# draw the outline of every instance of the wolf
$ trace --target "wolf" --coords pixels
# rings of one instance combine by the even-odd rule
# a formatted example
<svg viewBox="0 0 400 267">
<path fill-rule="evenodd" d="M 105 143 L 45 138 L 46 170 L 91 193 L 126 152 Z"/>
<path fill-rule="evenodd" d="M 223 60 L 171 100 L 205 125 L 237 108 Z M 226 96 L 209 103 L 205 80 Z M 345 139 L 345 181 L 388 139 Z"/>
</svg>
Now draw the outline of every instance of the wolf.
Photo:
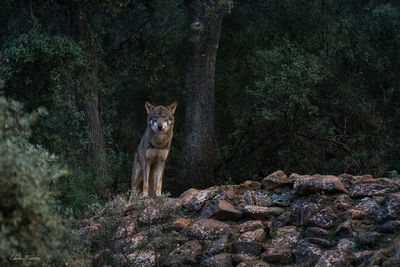
<svg viewBox="0 0 400 267">
<path fill-rule="evenodd" d="M 148 115 L 147 118 L 147 127 L 135 154 L 132 170 L 132 181 L 131 185 L 133 190 L 135 188 L 141 190 L 144 198 L 152 197 L 161 195 L 163 174 L 165 169 L 165 163 L 170 150 L 173 135 L 174 119 L 174 114 L 177 106 L 176 102 L 168 106 L 155 106 L 145 100 L 145 107 Z M 132 191 L 129 201 L 131 201 L 133 197 L 133 193 Z"/>
</svg>

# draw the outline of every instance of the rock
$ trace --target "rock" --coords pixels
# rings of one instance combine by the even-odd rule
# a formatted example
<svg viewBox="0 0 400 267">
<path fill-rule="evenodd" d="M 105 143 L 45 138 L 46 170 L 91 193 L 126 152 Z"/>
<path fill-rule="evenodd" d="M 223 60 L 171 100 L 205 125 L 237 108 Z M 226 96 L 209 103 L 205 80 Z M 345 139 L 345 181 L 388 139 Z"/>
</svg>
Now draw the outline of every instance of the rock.
<svg viewBox="0 0 400 267">
<path fill-rule="evenodd" d="M 305 240 L 304 239 L 299 241 L 295 249 L 294 250 L 294 255 L 295 261 L 297 266 L 314 266 L 321 256 L 323 252 L 323 251 L 319 246 L 309 243 Z"/>
<path fill-rule="evenodd" d="M 233 205 L 228 202 L 224 200 L 216 200 L 204 207 L 199 217 L 202 218 L 213 218 L 219 220 L 230 220 L 235 221 L 239 220 L 242 216 L 242 211 L 239 210 L 233 207 Z"/>
<path fill-rule="evenodd" d="M 321 210 L 323 206 L 320 204 L 310 203 L 310 202 L 306 200 L 300 199 L 301 200 L 296 200 L 293 204 L 292 202 L 291 210 L 292 210 L 294 214 L 298 214 L 296 224 L 303 226 L 307 225 L 308 222 L 311 216 Z"/>
<path fill-rule="evenodd" d="M 343 211 L 347 210 L 353 206 L 353 202 L 351 198 L 347 195 L 343 194 L 337 197 L 334 202 L 335 208 L 341 211 Z"/>
<path fill-rule="evenodd" d="M 256 181 L 250 180 L 246 180 L 245 182 L 239 185 L 240 189 L 245 190 L 257 190 L 261 188 L 261 183 Z"/>
<path fill-rule="evenodd" d="M 187 197 L 187 200 L 184 205 L 190 211 L 198 211 L 202 209 L 207 200 L 211 199 L 212 198 L 218 194 L 218 187 L 212 187 L 207 189 L 206 189 L 196 192 L 191 198 Z M 186 192 L 182 193 L 185 194 Z"/>
<path fill-rule="evenodd" d="M 390 194 L 384 197 L 383 203 L 384 209 L 380 212 L 379 213 L 377 217 L 377 222 L 380 223 L 384 223 L 390 220 L 395 220 L 399 218 L 400 216 L 400 193 L 396 193 Z"/>
<path fill-rule="evenodd" d="M 289 264 L 293 262 L 291 247 L 293 247 L 299 241 L 300 235 L 297 230 L 295 226 L 285 226 L 287 227 L 278 228 L 276 233 L 275 238 L 270 240 L 266 243 L 264 245 L 265 252 L 261 256 L 263 260 L 272 263 Z"/>
<path fill-rule="evenodd" d="M 396 256 L 392 256 L 394 257 L 391 257 L 384 261 L 381 266 L 384 267 L 389 267 L 400 266 L 400 257 Z"/>
<path fill-rule="evenodd" d="M 185 229 L 191 225 L 192 221 L 191 219 L 180 217 L 182 218 L 179 218 L 175 219 L 172 223 L 167 225 L 166 229 L 178 231 L 181 231 Z"/>
<path fill-rule="evenodd" d="M 130 236 L 136 233 L 136 231 L 137 231 L 135 222 L 127 222 L 125 223 L 124 223 L 118 227 L 114 236 L 114 239 L 122 239 Z"/>
<path fill-rule="evenodd" d="M 241 224 L 237 226 L 237 229 L 239 233 L 242 233 L 255 230 L 260 228 L 264 228 L 264 225 L 261 220 L 257 220 L 253 221 L 248 221 Z"/>
<path fill-rule="evenodd" d="M 148 232 L 140 232 L 135 235 L 124 239 L 120 239 L 115 241 L 115 247 L 119 250 L 125 252 L 127 252 L 135 250 L 138 246 L 142 244 L 147 240 Z"/>
<path fill-rule="evenodd" d="M 246 242 L 236 241 L 232 243 L 232 245 L 233 251 L 237 254 L 244 254 L 252 256 L 258 256 L 262 253 L 264 249 L 262 244 L 257 242 Z"/>
<path fill-rule="evenodd" d="M 337 245 L 337 250 L 344 252 L 349 252 L 354 249 L 354 248 L 356 245 L 356 243 L 351 240 L 346 238 L 341 238 L 343 239 L 340 239 Z"/>
<path fill-rule="evenodd" d="M 361 184 L 356 184 L 350 187 L 349 192 L 348 191 L 349 196 L 353 198 L 362 197 L 367 197 L 372 196 L 383 195 L 397 190 L 397 186 L 391 184 L 389 185 L 383 185 L 375 183 L 363 183 Z"/>
<path fill-rule="evenodd" d="M 311 177 L 309 176 L 301 176 L 292 174 L 288 179 L 295 178 L 295 180 L 293 188 L 296 195 L 306 195 L 314 193 L 319 193 L 323 192 L 327 194 L 344 193 L 348 192 L 345 187 L 344 187 L 339 178 L 329 175 L 322 175 L 316 174 Z"/>
<path fill-rule="evenodd" d="M 138 220 L 141 225 L 146 225 L 164 222 L 165 221 L 170 217 L 171 213 L 171 211 L 177 207 L 176 203 L 176 199 L 168 198 L 169 199 L 164 199 L 161 201 L 158 200 L 151 205 L 146 208 L 142 211 Z"/>
<path fill-rule="evenodd" d="M 351 220 L 346 220 L 346 221 L 339 225 L 336 229 L 335 234 L 339 237 L 352 237 L 353 235 L 353 221 Z"/>
<path fill-rule="evenodd" d="M 250 260 L 248 261 L 244 261 L 237 265 L 236 267 L 268 267 L 271 266 L 267 263 L 263 261 L 257 260 Z"/>
<path fill-rule="evenodd" d="M 266 240 L 266 234 L 263 228 L 260 228 L 253 231 L 246 232 L 241 235 L 238 239 L 238 241 L 250 242 L 257 241 L 259 242 L 264 240 L 265 238 Z"/>
<path fill-rule="evenodd" d="M 215 200 L 219 200 L 219 199 L 223 200 L 228 199 L 228 200 L 232 200 L 236 197 L 235 188 L 238 186 L 228 185 L 222 185 L 218 187 L 218 191 L 216 196 L 214 198 Z"/>
<path fill-rule="evenodd" d="M 394 221 L 389 221 L 385 223 L 382 225 L 378 225 L 377 228 L 377 232 L 384 233 L 392 233 L 396 232 L 400 230 L 400 221 L 398 220 L 392 220 Z"/>
<path fill-rule="evenodd" d="M 267 219 L 270 217 L 275 217 L 285 212 L 285 210 L 281 208 L 277 207 L 266 207 L 251 205 L 246 205 L 244 208 L 245 212 L 251 217 L 257 219 L 262 219 L 260 220 Z"/>
<path fill-rule="evenodd" d="M 182 193 L 179 197 L 182 201 L 183 199 L 184 204 L 187 204 L 199 191 L 200 193 L 200 190 L 192 188 L 191 188 L 187 190 Z"/>
<path fill-rule="evenodd" d="M 207 257 L 203 258 L 200 262 L 199 267 L 231 267 L 233 266 L 232 259 L 231 255 L 226 253 L 222 253 L 211 257 Z"/>
<path fill-rule="evenodd" d="M 230 226 L 228 224 L 218 221 L 214 219 L 200 219 L 191 225 L 185 232 L 187 236 L 193 237 L 200 240 L 215 240 L 220 238 L 230 230 Z"/>
<path fill-rule="evenodd" d="M 342 181 L 346 188 L 348 188 L 352 185 L 355 184 L 368 182 L 373 180 L 373 177 L 370 175 L 369 174 L 361 176 L 354 176 L 347 174 L 342 174 L 337 177 Z"/>
<path fill-rule="evenodd" d="M 380 209 L 380 207 L 378 203 L 374 200 L 368 197 L 365 197 L 358 201 L 357 202 L 355 208 L 361 210 L 370 216 L 373 217 L 377 215 Z"/>
<path fill-rule="evenodd" d="M 127 259 L 129 263 L 129 265 L 134 266 L 141 266 L 145 267 L 150 266 L 148 267 L 156 266 L 156 254 L 154 251 L 148 250 L 137 250 L 139 251 L 134 251 L 134 252 L 127 255 Z"/>
<path fill-rule="evenodd" d="M 338 218 L 331 208 L 328 207 L 312 215 L 308 221 L 308 225 L 313 226 L 315 226 L 326 229 L 330 228 L 334 226 Z"/>
<path fill-rule="evenodd" d="M 338 266 L 337 267 L 345 266 L 349 266 L 349 265 L 346 260 L 345 255 L 339 251 L 335 250 L 328 250 L 330 251 L 325 251 L 321 256 L 319 260 L 315 265 L 315 267 Z"/>
<path fill-rule="evenodd" d="M 272 202 L 271 194 L 264 190 L 257 190 L 255 191 L 247 191 L 243 194 L 243 198 L 244 198 L 246 204 L 250 205 L 265 206 L 270 206 L 270 205 Z"/>
<path fill-rule="evenodd" d="M 198 240 L 192 240 L 185 243 L 181 246 L 174 249 L 168 256 L 164 261 L 164 265 L 170 265 L 168 266 L 175 265 L 190 264 L 194 264 L 197 262 L 197 258 L 201 253 L 202 248 Z"/>
<path fill-rule="evenodd" d="M 268 190 L 273 189 L 279 187 L 292 187 L 294 182 L 294 180 L 292 179 L 288 179 L 288 178 L 284 172 L 280 170 L 277 171 L 269 175 L 262 180 L 262 188 Z"/>
<path fill-rule="evenodd" d="M 291 249 L 287 247 L 276 247 L 269 245 L 264 246 L 265 250 L 266 250 L 261 256 L 262 259 L 267 262 L 277 264 L 291 264 L 293 263 L 293 259 Z"/>
<path fill-rule="evenodd" d="M 232 259 L 235 265 L 236 265 L 242 262 L 247 262 L 259 260 L 257 256 L 253 256 L 245 254 L 232 254 Z"/>
<path fill-rule="evenodd" d="M 359 233 L 357 237 L 357 239 L 361 245 L 372 246 L 376 245 L 380 239 L 382 235 L 376 232 L 366 232 L 364 233 Z"/>
<path fill-rule="evenodd" d="M 318 245 L 324 248 L 329 248 L 334 246 L 335 244 L 335 242 L 334 241 L 330 241 L 322 238 L 310 237 L 309 238 L 305 238 L 305 241 L 310 243 Z"/>
<path fill-rule="evenodd" d="M 325 238 L 325 239 L 329 237 L 330 235 L 330 231 L 317 227 L 307 227 L 306 231 L 305 233 L 307 237 Z"/>
<path fill-rule="evenodd" d="M 353 219 L 362 220 L 367 218 L 367 213 L 364 212 L 364 211 L 357 209 L 349 209 L 345 212 L 344 213 L 344 218 L 349 219 Z"/>
<path fill-rule="evenodd" d="M 208 251 L 211 255 L 217 254 L 223 252 L 226 248 L 228 244 L 228 237 L 229 236 L 225 235 L 219 239 L 215 241 L 214 241 L 212 245 Z"/>
<path fill-rule="evenodd" d="M 294 220 L 295 221 L 293 213 L 289 212 L 286 212 L 280 215 L 276 218 L 272 220 L 272 226 L 276 228 L 282 227 L 294 224 Z"/>
<path fill-rule="evenodd" d="M 366 261 L 369 258 L 376 253 L 376 251 L 370 250 L 365 250 L 367 251 L 353 252 L 349 257 L 351 262 L 353 266 L 359 266 L 359 265 L 363 266 L 362 263 Z"/>
</svg>

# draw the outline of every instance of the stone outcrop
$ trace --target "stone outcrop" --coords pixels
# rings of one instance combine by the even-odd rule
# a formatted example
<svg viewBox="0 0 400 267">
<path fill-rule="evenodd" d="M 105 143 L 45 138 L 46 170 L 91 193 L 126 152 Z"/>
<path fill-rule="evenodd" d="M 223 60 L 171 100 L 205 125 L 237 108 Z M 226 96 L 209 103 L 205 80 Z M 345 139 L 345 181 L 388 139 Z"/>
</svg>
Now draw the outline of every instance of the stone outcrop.
<svg viewBox="0 0 400 267">
<path fill-rule="evenodd" d="M 216 186 L 202 190 L 190 189 L 177 198 L 159 198 L 142 205 L 125 204 L 125 210 L 117 220 L 117 224 L 109 242 L 113 246 L 101 247 L 93 256 L 93 265 L 144 266 L 261 266 L 398 266 L 400 262 L 400 239 L 396 238 L 400 233 L 400 179 L 374 178 L 370 175 L 356 176 L 345 174 L 337 176 L 316 174 L 311 176 L 294 174 L 288 176 L 282 171 L 276 171 L 260 181 L 248 180 L 238 185 Z M 105 235 L 110 219 L 98 216 L 83 220 L 80 225 L 81 238 L 90 239 L 97 234 Z"/>
</svg>

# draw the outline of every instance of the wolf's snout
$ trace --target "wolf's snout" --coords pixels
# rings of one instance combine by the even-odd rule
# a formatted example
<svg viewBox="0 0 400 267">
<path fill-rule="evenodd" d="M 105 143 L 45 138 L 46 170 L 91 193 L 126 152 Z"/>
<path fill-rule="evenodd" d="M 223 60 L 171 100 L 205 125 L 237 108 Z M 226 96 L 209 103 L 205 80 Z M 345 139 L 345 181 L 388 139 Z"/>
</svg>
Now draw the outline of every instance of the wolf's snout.
<svg viewBox="0 0 400 267">
<path fill-rule="evenodd" d="M 157 129 L 158 127 L 158 130 L 162 130 L 163 129 L 163 125 L 161 124 L 162 125 L 158 125 Z"/>
</svg>

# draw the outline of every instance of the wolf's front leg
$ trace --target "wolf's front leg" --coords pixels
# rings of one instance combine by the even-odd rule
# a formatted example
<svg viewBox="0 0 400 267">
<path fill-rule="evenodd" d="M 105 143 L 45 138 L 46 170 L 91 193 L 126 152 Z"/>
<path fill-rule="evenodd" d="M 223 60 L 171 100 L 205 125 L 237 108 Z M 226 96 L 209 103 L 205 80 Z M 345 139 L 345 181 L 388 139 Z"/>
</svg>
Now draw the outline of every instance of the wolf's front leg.
<svg viewBox="0 0 400 267">
<path fill-rule="evenodd" d="M 160 196 L 162 191 L 162 181 L 163 175 L 165 168 L 165 162 L 161 162 L 157 165 L 157 169 L 156 186 L 156 196 Z"/>
<path fill-rule="evenodd" d="M 146 163 L 143 169 L 143 197 L 148 197 L 149 185 L 149 181 L 150 167 L 151 167 L 149 163 Z"/>
</svg>

